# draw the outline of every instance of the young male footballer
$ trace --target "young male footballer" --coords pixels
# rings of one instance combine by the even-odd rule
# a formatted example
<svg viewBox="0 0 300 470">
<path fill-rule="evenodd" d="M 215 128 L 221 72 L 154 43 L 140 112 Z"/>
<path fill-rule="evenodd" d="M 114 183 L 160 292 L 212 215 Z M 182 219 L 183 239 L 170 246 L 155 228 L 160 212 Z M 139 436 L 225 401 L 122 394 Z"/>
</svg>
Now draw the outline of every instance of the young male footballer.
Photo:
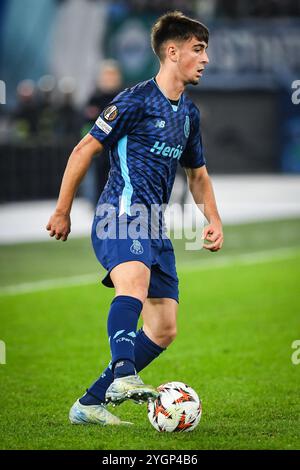
<svg viewBox="0 0 300 470">
<path fill-rule="evenodd" d="M 209 223 L 204 230 L 203 236 L 209 243 L 203 247 L 213 252 L 221 249 L 223 241 L 222 224 L 217 209 L 212 185 L 206 168 L 201 139 L 199 110 L 184 93 L 185 86 L 189 84 L 197 85 L 209 61 L 206 50 L 208 45 L 209 33 L 205 25 L 176 11 L 162 15 L 152 27 L 152 47 L 160 62 L 160 69 L 156 77 L 124 90 L 103 110 L 89 134 L 84 137 L 71 153 L 63 178 L 56 208 L 47 225 L 50 236 L 66 241 L 70 232 L 70 212 L 75 193 L 95 154 L 105 147 L 110 149 L 111 170 L 108 181 L 101 195 L 97 206 L 92 229 L 92 242 L 96 256 L 107 272 L 102 284 L 115 288 L 115 295 L 109 310 L 107 326 L 111 355 L 111 361 L 100 377 L 88 388 L 84 396 L 75 402 L 70 411 L 69 417 L 72 424 L 97 423 L 103 425 L 124 423 L 106 408 L 106 403 L 119 404 L 128 398 L 141 403 L 159 395 L 153 386 L 145 385 L 137 373 L 144 369 L 167 348 L 176 336 L 176 321 L 178 302 L 178 280 L 176 272 L 174 252 L 171 242 L 165 235 L 161 222 L 156 223 L 159 235 L 152 236 L 153 223 L 147 218 L 153 206 L 158 207 L 168 203 L 175 177 L 178 161 L 186 170 L 190 190 L 196 203 L 203 205 L 205 215 Z M 139 231 L 132 227 L 137 215 L 136 207 L 142 208 L 139 213 L 143 213 L 141 226 L 144 230 Z M 143 327 L 137 332 L 138 319 L 142 315 Z"/>
</svg>

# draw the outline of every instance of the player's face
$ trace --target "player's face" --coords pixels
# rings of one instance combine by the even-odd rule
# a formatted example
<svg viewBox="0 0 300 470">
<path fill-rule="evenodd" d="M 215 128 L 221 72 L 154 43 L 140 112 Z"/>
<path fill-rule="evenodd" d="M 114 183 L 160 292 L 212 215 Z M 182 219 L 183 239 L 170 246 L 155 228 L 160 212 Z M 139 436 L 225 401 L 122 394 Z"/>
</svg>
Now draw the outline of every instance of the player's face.
<svg viewBox="0 0 300 470">
<path fill-rule="evenodd" d="M 204 69 L 209 62 L 209 61 L 206 49 L 207 49 L 207 45 L 204 41 L 200 41 L 196 38 L 193 38 L 180 44 L 178 51 L 178 59 L 177 63 L 178 67 L 178 71 L 182 80 L 185 85 L 190 84 L 198 84 L 199 80 L 203 73 Z"/>
</svg>

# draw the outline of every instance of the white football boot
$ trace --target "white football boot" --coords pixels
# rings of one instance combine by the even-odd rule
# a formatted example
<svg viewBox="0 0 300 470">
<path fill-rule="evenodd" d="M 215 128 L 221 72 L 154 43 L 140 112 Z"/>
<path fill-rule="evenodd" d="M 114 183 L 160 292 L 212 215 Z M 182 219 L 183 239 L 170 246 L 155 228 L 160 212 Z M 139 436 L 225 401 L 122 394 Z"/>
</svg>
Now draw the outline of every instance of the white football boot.
<svg viewBox="0 0 300 470">
<path fill-rule="evenodd" d="M 91 424 L 98 424 L 103 426 L 110 425 L 132 425 L 133 423 L 122 421 L 107 410 L 105 404 L 93 405 L 82 405 L 78 399 L 71 408 L 69 413 L 69 417 L 71 424 L 84 424 L 82 425 Z"/>
<path fill-rule="evenodd" d="M 158 397 L 159 393 L 155 388 L 150 385 L 145 385 L 141 379 L 138 375 L 131 375 L 129 376 L 121 377 L 114 380 L 107 390 L 105 397 L 106 398 L 106 402 L 115 405 L 119 405 L 124 401 L 130 399 L 138 403 L 143 403 L 149 400 L 154 400 Z"/>
</svg>

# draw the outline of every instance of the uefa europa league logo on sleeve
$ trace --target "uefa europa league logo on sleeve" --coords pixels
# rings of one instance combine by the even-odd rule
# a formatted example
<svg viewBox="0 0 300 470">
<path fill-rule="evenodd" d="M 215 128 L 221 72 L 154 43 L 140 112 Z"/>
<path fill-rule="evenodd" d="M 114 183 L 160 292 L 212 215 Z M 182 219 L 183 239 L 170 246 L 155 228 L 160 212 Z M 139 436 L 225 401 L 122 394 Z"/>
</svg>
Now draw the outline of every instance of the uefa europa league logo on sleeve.
<svg viewBox="0 0 300 470">
<path fill-rule="evenodd" d="M 0 340 L 0 365 L 2 364 L 6 364 L 6 346 L 4 342 L 5 341 Z"/>
</svg>

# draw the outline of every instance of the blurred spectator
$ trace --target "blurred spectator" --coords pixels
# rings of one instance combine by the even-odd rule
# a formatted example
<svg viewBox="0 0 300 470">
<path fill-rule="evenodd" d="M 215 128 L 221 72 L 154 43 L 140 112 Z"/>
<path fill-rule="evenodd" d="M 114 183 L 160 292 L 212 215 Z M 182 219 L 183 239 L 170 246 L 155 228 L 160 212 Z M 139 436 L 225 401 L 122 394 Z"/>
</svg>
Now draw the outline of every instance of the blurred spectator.
<svg viewBox="0 0 300 470">
<path fill-rule="evenodd" d="M 198 17 L 200 19 L 205 22 L 206 21 L 213 19 L 216 15 L 217 1 L 219 0 L 196 0 L 195 5 L 195 13 Z"/>
<path fill-rule="evenodd" d="M 80 121 L 80 117 L 78 112 L 74 105 L 74 97 L 76 86 L 74 78 L 70 77 L 64 77 L 58 82 L 59 100 L 59 104 L 57 108 L 56 124 L 55 129 L 57 136 L 67 140 L 73 141 L 77 141 L 79 137 Z"/>
<path fill-rule="evenodd" d="M 54 94 L 56 82 L 55 78 L 51 75 L 45 75 L 38 80 L 38 137 L 48 141 L 53 139 L 55 135 L 55 125 L 57 118 L 57 114 L 54 102 Z"/>
<path fill-rule="evenodd" d="M 18 84 L 17 89 L 17 103 L 15 111 L 12 117 L 14 132 L 17 139 L 26 140 L 36 136 L 38 131 L 38 110 L 36 100 L 35 85 L 32 80 L 23 80 Z"/>
<path fill-rule="evenodd" d="M 182 10 L 185 14 L 196 15 L 206 20 L 215 16 L 233 18 L 240 18 L 252 16 L 259 17 L 271 17 L 300 16 L 300 0 L 191 0 L 188 2 L 185 0 L 111 0 L 108 4 L 112 17 L 121 16 L 125 16 L 131 13 L 152 13 L 158 15 L 171 10 Z"/>
<path fill-rule="evenodd" d="M 233 18 L 237 18 L 239 13 L 239 11 L 238 0 L 219 0 L 217 1 L 217 5 L 216 12 L 217 16 Z"/>
<path fill-rule="evenodd" d="M 121 90 L 122 78 L 119 66 L 117 62 L 113 60 L 106 60 L 101 65 L 96 88 L 89 99 L 84 111 L 84 117 L 85 121 L 81 131 L 82 137 L 87 134 L 102 111 Z M 100 155 L 96 155 L 81 185 L 81 194 L 85 197 L 95 206 L 99 197 L 103 190 L 107 180 L 110 166 L 109 159 L 109 155 L 107 151 L 103 151 Z"/>
<path fill-rule="evenodd" d="M 108 3 L 110 10 L 111 14 L 124 15 L 129 12 L 132 13 L 146 13 L 161 14 L 171 10 L 180 10 L 187 14 L 193 14 L 195 11 L 195 5 L 197 2 L 197 0 L 191 0 L 188 2 L 185 0 L 114 0 Z"/>
<path fill-rule="evenodd" d="M 78 140 L 80 133 L 80 116 L 73 103 L 75 88 L 75 83 L 73 78 L 67 77 L 62 78 L 58 84 L 58 89 L 55 88 L 56 82 L 53 76 L 47 75 L 40 78 L 36 86 L 32 80 L 24 80 L 20 82 L 17 88 L 17 102 L 15 110 L 12 114 L 12 126 L 11 138 L 24 141 L 32 141 L 37 140 L 54 144 L 57 138 L 74 141 Z"/>
<path fill-rule="evenodd" d="M 100 71 L 96 88 L 89 100 L 86 109 L 89 108 L 89 112 L 94 112 L 92 119 L 96 118 L 102 110 L 121 89 L 122 81 L 121 73 L 117 62 L 113 60 L 105 60 L 100 67 Z"/>
<path fill-rule="evenodd" d="M 281 17 L 285 17 L 300 16 L 300 0 L 217 0 L 217 10 L 216 12 L 217 16 L 233 18 L 251 17 L 251 16 L 264 18 Z M 202 0 L 199 1 L 200 4 Z"/>
</svg>

